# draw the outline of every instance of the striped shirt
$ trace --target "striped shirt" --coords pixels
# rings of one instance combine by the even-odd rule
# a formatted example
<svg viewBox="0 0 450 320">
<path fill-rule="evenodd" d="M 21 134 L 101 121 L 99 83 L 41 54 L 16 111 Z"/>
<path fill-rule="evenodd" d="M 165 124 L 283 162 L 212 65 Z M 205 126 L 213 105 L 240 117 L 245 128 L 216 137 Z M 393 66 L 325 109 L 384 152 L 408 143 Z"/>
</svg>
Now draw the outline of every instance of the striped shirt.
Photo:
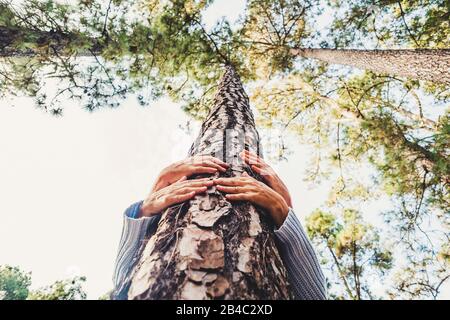
<svg viewBox="0 0 450 320">
<path fill-rule="evenodd" d="M 326 299 L 326 288 L 324 276 L 312 245 L 307 235 L 295 213 L 290 209 L 287 217 L 281 227 L 274 231 L 276 244 L 287 271 L 288 278 L 296 298 L 302 300 L 321 300 Z M 127 277 L 133 268 L 137 260 L 137 256 L 142 242 L 146 236 L 150 236 L 156 232 L 157 226 L 161 215 L 137 218 L 143 201 L 131 205 L 125 212 L 124 217 L 124 222 L 113 277 L 114 288 L 117 288 L 122 281 Z"/>
</svg>

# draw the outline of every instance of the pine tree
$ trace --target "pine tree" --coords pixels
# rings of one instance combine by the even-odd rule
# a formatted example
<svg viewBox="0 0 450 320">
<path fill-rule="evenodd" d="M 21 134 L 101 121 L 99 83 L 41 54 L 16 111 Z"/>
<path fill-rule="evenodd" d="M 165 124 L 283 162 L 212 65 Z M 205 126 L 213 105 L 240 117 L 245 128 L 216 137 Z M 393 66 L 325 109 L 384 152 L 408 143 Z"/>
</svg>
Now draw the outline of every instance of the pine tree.
<svg viewBox="0 0 450 320">
<path fill-rule="evenodd" d="M 156 233 L 148 240 L 134 271 L 124 286 L 130 285 L 128 299 L 285 299 L 292 298 L 286 276 L 286 271 L 276 248 L 273 236 L 273 225 L 269 217 L 262 211 L 249 203 L 229 203 L 224 196 L 213 188 L 205 195 L 197 195 L 193 200 L 168 209 L 163 214 Z M 254 175 L 246 164 L 238 160 L 238 154 L 245 148 L 261 155 L 259 138 L 247 97 L 237 74 L 232 67 L 228 66 L 219 86 L 214 105 L 202 126 L 201 132 L 190 150 L 189 155 L 202 155 L 209 154 L 223 159 L 232 165 L 224 176 L 239 176 L 244 172 Z"/>
</svg>

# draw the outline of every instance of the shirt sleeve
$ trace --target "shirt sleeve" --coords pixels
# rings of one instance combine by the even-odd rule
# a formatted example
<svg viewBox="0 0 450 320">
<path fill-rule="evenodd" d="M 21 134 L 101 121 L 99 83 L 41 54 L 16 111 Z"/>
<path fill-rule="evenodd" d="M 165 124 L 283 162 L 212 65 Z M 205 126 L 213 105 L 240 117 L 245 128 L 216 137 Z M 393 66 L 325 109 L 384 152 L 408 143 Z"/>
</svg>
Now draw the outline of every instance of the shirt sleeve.
<svg viewBox="0 0 450 320">
<path fill-rule="evenodd" d="M 283 224 L 279 229 L 275 230 L 275 234 L 280 254 L 288 273 L 288 278 L 297 299 L 304 300 L 323 300 L 327 298 L 326 293 L 326 289 L 325 278 L 312 245 L 307 235 L 295 213 L 290 209 L 287 217 Z"/>
<path fill-rule="evenodd" d="M 136 218 L 143 202 L 141 201 L 130 206 L 124 213 L 122 234 L 120 239 L 113 277 L 113 283 L 115 288 L 121 283 L 132 269 L 134 265 L 136 256 L 140 248 L 140 246 L 146 235 L 155 231 L 161 215 L 157 215 L 150 217 L 146 217 Z"/>
</svg>

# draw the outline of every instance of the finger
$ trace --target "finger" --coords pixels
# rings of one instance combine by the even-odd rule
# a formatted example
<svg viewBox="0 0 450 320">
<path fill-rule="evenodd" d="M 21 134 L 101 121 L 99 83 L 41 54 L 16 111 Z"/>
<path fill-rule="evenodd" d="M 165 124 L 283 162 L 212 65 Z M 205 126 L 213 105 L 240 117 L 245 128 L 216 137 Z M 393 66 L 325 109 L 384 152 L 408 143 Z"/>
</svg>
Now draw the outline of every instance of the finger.
<svg viewBox="0 0 450 320">
<path fill-rule="evenodd" d="M 230 165 L 217 158 L 212 156 L 209 156 L 208 159 L 209 160 L 223 167 L 228 168 L 229 166 Z"/>
<path fill-rule="evenodd" d="M 217 169 L 212 167 L 202 166 L 194 166 L 191 171 L 190 173 L 192 174 L 209 173 L 215 173 L 219 170 Z"/>
<path fill-rule="evenodd" d="M 172 185 L 183 185 L 190 184 L 195 182 L 196 183 L 201 183 L 211 181 L 213 181 L 209 178 L 203 178 L 187 180 L 187 178 L 185 179 L 181 179 Z"/>
<path fill-rule="evenodd" d="M 251 169 L 255 172 L 261 175 L 264 170 L 254 165 L 251 165 Z"/>
<path fill-rule="evenodd" d="M 254 183 L 258 181 L 253 177 L 251 176 L 246 172 L 244 171 L 242 175 L 242 177 L 244 177 L 247 181 L 247 185 L 253 185 L 249 182 L 253 182 Z"/>
<path fill-rule="evenodd" d="M 214 179 L 214 184 L 218 185 L 233 186 L 242 186 L 248 183 L 248 178 L 238 178 L 235 177 L 231 178 L 222 178 Z"/>
<path fill-rule="evenodd" d="M 182 194 L 176 195 L 172 195 L 168 197 L 167 196 L 168 205 L 171 205 L 183 202 L 189 200 L 194 197 L 196 193 L 195 192 L 191 192 L 189 193 Z"/>
<path fill-rule="evenodd" d="M 258 157 L 256 154 L 248 150 L 244 149 L 241 153 L 246 156 L 254 157 Z"/>
<path fill-rule="evenodd" d="M 198 193 L 202 193 L 206 191 L 209 188 L 206 186 L 198 186 L 196 187 L 184 187 L 173 191 L 171 194 L 184 194 L 192 192 Z"/>
<path fill-rule="evenodd" d="M 232 201 L 250 201 L 254 200 L 254 194 L 250 193 L 240 193 L 236 194 L 225 194 L 226 199 Z"/>
<path fill-rule="evenodd" d="M 260 166 L 264 165 L 264 164 L 259 157 L 255 156 L 252 156 L 246 153 L 241 153 L 241 156 L 244 161 L 248 164 L 254 165 L 258 165 Z"/>
<path fill-rule="evenodd" d="M 254 166 L 251 166 L 252 170 L 261 176 L 262 179 L 270 186 L 272 186 L 275 181 L 279 180 L 279 179 L 276 174 L 272 169 L 265 169 Z"/>
<path fill-rule="evenodd" d="M 265 162 L 263 161 L 259 158 L 251 157 L 252 156 L 247 156 L 247 158 L 246 162 L 251 165 L 256 165 L 262 167 L 266 166 Z"/>
<path fill-rule="evenodd" d="M 266 170 L 261 168 L 254 165 L 251 166 L 251 167 L 253 171 L 257 173 L 262 176 L 266 176 L 270 175 L 270 172 Z"/>
<path fill-rule="evenodd" d="M 177 185 L 176 188 L 177 190 L 181 188 L 192 187 L 213 186 L 212 185 L 214 184 L 213 180 L 207 178 L 205 179 L 197 179 L 184 181 L 184 182 Z"/>
<path fill-rule="evenodd" d="M 246 151 L 245 149 L 244 151 L 243 151 L 239 154 L 242 159 L 246 162 L 247 162 L 251 159 L 250 158 L 247 152 Z"/>
<path fill-rule="evenodd" d="M 245 180 L 246 181 L 246 185 L 253 185 L 251 184 L 257 182 L 257 180 L 253 177 L 249 175 L 246 171 L 244 171 L 241 177 L 243 177 Z"/>
<path fill-rule="evenodd" d="M 255 164 L 262 166 L 268 166 L 266 162 L 259 156 L 256 154 L 246 150 L 244 154 L 250 159 L 249 161 L 253 162 Z"/>
<path fill-rule="evenodd" d="M 192 158 L 193 160 L 193 164 L 201 165 L 203 163 L 208 162 L 206 161 L 212 162 L 223 167 L 229 167 L 229 165 L 221 160 L 215 157 L 208 155 L 197 155 Z"/>
<path fill-rule="evenodd" d="M 187 180 L 187 176 L 182 176 L 180 179 L 175 182 L 176 183 L 177 183 Z"/>
<path fill-rule="evenodd" d="M 205 160 L 207 161 L 203 161 L 201 165 L 204 166 L 209 166 L 217 169 L 223 172 L 224 172 L 228 169 L 210 160 Z"/>
<path fill-rule="evenodd" d="M 244 149 L 243 152 L 244 154 L 249 156 L 250 157 L 256 158 L 258 159 L 262 159 L 259 155 L 249 150 Z"/>
<path fill-rule="evenodd" d="M 236 186 L 229 186 L 217 185 L 217 189 L 220 191 L 227 193 L 242 193 L 248 191 L 249 191 L 249 189 L 248 187 Z"/>
</svg>

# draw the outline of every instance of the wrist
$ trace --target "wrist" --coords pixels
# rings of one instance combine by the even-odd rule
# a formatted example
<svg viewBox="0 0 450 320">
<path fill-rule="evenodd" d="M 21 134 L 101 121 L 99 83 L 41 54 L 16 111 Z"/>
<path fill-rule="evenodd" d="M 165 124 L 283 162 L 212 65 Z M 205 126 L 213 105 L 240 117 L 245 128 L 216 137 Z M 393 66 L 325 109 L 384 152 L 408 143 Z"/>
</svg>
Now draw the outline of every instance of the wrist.
<svg viewBox="0 0 450 320">
<path fill-rule="evenodd" d="M 272 189 L 278 193 L 285 201 L 288 207 L 292 207 L 292 203 L 291 198 L 286 186 L 281 182 L 277 178 L 276 182 L 273 183 Z"/>
<path fill-rule="evenodd" d="M 272 188 L 278 192 L 283 191 L 285 190 L 285 186 L 283 182 L 281 180 L 276 174 L 275 176 L 271 176 L 270 183 Z"/>
<path fill-rule="evenodd" d="M 282 226 L 289 212 L 289 207 L 283 197 L 277 194 L 278 198 L 274 203 L 272 214 L 273 219 L 277 227 L 278 228 Z"/>
<path fill-rule="evenodd" d="M 144 202 L 141 207 L 137 216 L 137 218 L 146 217 L 150 217 L 158 213 L 158 210 L 151 205 L 151 203 L 146 203 Z"/>
</svg>

